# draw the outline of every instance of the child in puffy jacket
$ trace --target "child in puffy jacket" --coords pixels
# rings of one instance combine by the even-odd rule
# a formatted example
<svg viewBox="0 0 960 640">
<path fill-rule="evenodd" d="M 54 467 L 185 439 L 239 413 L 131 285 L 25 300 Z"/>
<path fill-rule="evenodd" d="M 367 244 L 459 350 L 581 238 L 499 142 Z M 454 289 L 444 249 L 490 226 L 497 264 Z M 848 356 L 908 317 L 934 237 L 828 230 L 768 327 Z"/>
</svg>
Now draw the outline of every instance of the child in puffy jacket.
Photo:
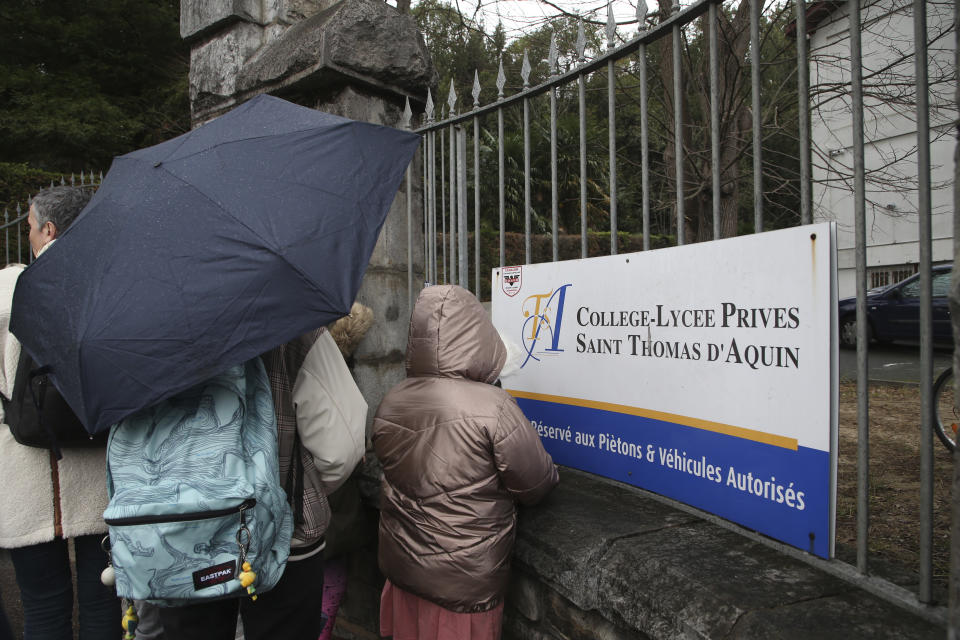
<svg viewBox="0 0 960 640">
<path fill-rule="evenodd" d="M 512 397 L 494 385 L 506 361 L 507 351 L 484 308 L 472 294 L 454 285 L 428 287 L 421 292 L 411 318 L 406 362 L 407 378 L 385 396 L 374 419 L 373 445 L 384 470 L 379 539 L 379 565 L 387 579 L 381 598 L 381 634 L 399 640 L 485 640 L 499 638 L 517 516 L 515 503 L 532 504 L 543 498 L 558 481 L 556 466 Z"/>
</svg>

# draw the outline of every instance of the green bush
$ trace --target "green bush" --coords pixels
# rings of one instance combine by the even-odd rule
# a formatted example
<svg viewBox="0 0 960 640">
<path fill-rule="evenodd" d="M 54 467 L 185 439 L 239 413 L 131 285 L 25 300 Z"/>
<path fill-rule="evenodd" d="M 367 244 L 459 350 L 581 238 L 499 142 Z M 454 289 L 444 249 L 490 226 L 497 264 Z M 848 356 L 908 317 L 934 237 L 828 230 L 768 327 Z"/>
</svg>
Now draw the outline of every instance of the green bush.
<svg viewBox="0 0 960 640">
<path fill-rule="evenodd" d="M 49 172 L 33 167 L 26 163 L 20 163 L 0 162 L 0 209 L 7 209 L 12 219 L 18 202 L 25 213 L 28 198 L 49 185 L 53 181 L 59 184 L 62 174 Z"/>
</svg>

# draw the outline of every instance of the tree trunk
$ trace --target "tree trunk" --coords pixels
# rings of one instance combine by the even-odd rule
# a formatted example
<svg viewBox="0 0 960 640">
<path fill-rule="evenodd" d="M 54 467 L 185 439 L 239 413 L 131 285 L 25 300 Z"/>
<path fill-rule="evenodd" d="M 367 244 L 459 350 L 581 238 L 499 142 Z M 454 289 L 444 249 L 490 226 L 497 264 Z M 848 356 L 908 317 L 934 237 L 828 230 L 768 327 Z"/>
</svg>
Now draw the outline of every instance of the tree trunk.
<svg viewBox="0 0 960 640">
<path fill-rule="evenodd" d="M 720 105 L 720 176 L 721 188 L 719 237 L 734 237 L 737 232 L 741 174 L 740 159 L 750 144 L 751 118 L 744 99 L 745 58 L 749 45 L 749 20 L 751 0 L 742 0 L 732 20 L 721 10 L 720 16 L 718 52 L 720 65 L 718 92 Z M 709 60 L 695 70 L 690 68 L 689 59 L 685 58 L 682 72 L 685 78 L 697 78 L 698 82 L 684 82 L 691 96 L 681 95 L 682 141 L 684 148 L 685 238 L 688 243 L 713 239 L 712 175 L 713 169 L 710 152 L 694 156 L 688 152 L 695 147 L 711 149 L 710 122 L 698 129 L 703 132 L 694 143 L 688 101 L 694 99 L 699 101 L 701 113 L 710 113 Z M 672 36 L 660 40 L 660 76 L 663 80 L 668 110 L 672 115 L 675 98 L 673 89 L 672 40 Z M 664 152 L 665 172 L 676 185 L 676 152 L 672 118 L 667 118 L 669 135 Z M 660 0 L 660 22 L 670 16 L 675 0 Z M 700 24 L 704 34 L 710 32 L 706 16 Z M 676 222 L 677 207 L 675 201 L 671 205 L 672 219 Z"/>
</svg>

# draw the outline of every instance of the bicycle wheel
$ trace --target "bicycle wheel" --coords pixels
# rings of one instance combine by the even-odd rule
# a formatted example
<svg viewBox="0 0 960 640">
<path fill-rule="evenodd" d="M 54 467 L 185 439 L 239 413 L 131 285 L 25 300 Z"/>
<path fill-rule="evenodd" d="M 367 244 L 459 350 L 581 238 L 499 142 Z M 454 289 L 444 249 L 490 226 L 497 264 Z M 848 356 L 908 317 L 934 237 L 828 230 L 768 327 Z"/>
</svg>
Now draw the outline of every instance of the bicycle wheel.
<svg viewBox="0 0 960 640">
<path fill-rule="evenodd" d="M 934 399 L 934 409 L 935 415 L 934 426 L 937 436 L 946 447 L 952 452 L 956 447 L 958 423 L 960 423 L 960 419 L 954 406 L 954 378 L 952 368 L 947 368 L 937 379 L 933 387 Z"/>
</svg>

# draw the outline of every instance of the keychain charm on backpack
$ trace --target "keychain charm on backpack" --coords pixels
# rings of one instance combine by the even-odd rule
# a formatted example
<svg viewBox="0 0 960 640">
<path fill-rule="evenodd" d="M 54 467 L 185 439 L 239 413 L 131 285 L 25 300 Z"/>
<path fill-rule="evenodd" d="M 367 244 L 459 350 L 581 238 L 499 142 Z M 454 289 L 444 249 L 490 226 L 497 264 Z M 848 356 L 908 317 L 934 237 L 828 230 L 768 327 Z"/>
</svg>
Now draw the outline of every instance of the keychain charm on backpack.
<svg viewBox="0 0 960 640">
<path fill-rule="evenodd" d="M 135 640 L 135 632 L 139 622 L 139 619 L 134 606 L 128 599 L 123 598 L 122 605 L 125 610 L 125 613 L 122 619 L 121 625 L 125 632 L 123 636 L 123 640 Z"/>
<path fill-rule="evenodd" d="M 257 601 L 256 588 L 252 585 L 256 579 L 256 573 L 252 571 L 252 568 L 249 562 L 242 562 L 242 572 L 238 575 L 242 586 L 246 588 L 248 594 L 251 595 L 251 601 Z"/>
<path fill-rule="evenodd" d="M 101 547 L 107 555 L 107 566 L 102 572 L 100 577 L 102 585 L 109 587 L 115 587 L 116 579 L 115 571 L 112 565 L 112 556 L 110 552 L 110 547 L 109 536 L 105 536 L 101 543 Z"/>
<path fill-rule="evenodd" d="M 246 588 L 247 592 L 251 597 L 252 602 L 257 600 L 256 589 L 253 584 L 256 579 L 256 573 L 252 571 L 250 563 L 246 561 L 246 553 L 251 537 L 250 532 L 246 525 L 245 508 L 241 507 L 240 514 L 240 527 L 237 532 L 236 539 L 239 549 L 239 562 L 242 570 L 238 577 L 242 587 Z"/>
</svg>

